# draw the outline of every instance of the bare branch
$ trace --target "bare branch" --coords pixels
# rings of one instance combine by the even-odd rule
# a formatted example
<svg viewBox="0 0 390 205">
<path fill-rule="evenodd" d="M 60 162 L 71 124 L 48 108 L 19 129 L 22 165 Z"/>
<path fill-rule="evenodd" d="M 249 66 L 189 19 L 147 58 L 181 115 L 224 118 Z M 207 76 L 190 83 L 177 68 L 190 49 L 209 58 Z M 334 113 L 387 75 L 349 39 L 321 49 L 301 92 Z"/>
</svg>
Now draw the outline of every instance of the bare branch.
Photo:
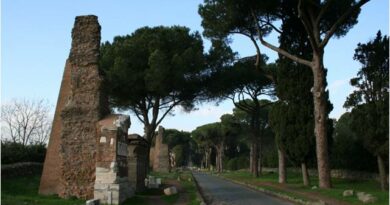
<svg viewBox="0 0 390 205">
<path fill-rule="evenodd" d="M 345 21 L 353 12 L 357 10 L 362 6 L 370 0 L 360 0 L 358 3 L 351 7 L 339 18 L 338 19 L 326 33 L 326 34 L 323 40 L 319 46 L 320 48 L 324 48 L 327 44 L 330 38 L 332 37 L 336 30 L 341 24 L 345 22 Z"/>
<path fill-rule="evenodd" d="M 284 50 L 273 45 L 269 43 L 263 39 L 261 31 L 260 26 L 256 17 L 252 10 L 252 15 L 256 24 L 257 24 L 256 26 L 261 44 L 288 58 L 294 61 L 308 66 L 311 67 L 312 62 L 304 59 L 303 59 L 291 54 Z"/>
</svg>

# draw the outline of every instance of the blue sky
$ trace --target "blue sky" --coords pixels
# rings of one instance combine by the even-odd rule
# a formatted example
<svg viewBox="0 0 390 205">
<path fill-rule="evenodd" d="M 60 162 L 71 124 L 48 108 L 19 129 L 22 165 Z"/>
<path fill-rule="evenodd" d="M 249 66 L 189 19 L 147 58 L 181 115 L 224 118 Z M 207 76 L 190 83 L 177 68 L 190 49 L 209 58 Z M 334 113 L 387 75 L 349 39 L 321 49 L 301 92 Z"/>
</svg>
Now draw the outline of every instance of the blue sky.
<svg viewBox="0 0 390 205">
<path fill-rule="evenodd" d="M 47 99 L 54 107 L 57 99 L 65 62 L 68 56 L 71 43 L 71 30 L 73 26 L 75 16 L 91 14 L 97 15 L 102 29 L 102 41 L 112 41 L 114 36 L 129 34 L 140 27 L 162 25 L 166 26 L 177 25 L 187 26 L 193 31 L 202 31 L 201 19 L 197 12 L 198 6 L 203 1 L 195 0 L 166 0 L 162 1 L 154 0 L 135 1 L 121 0 L 112 1 L 104 0 L 60 0 L 56 1 L 46 0 L 27 1 L 23 0 L 3 0 L 1 7 L 1 91 L 2 104 L 14 98 Z M 337 118 L 345 111 L 342 107 L 347 95 L 353 90 L 348 81 L 356 75 L 360 65 L 352 59 L 356 45 L 360 42 L 366 42 L 374 37 L 379 29 L 388 36 L 389 10 L 388 0 L 372 0 L 363 7 L 359 19 L 359 23 L 350 30 L 347 35 L 339 39 L 331 39 L 325 51 L 325 65 L 328 69 L 328 87 L 330 91 L 330 99 L 335 107 L 329 117 Z M 163 127 L 190 131 L 198 126 L 206 123 L 218 121 L 220 116 L 225 113 L 231 113 L 233 106 L 230 101 L 226 101 L 217 106 L 213 102 L 199 106 L 199 110 L 191 113 L 184 113 L 177 108 L 173 116 L 168 116 L 162 123 Z M 249 40 L 243 37 L 235 36 L 232 45 L 233 49 L 238 52 L 241 57 L 253 55 L 255 51 Z M 135 116 L 131 116 L 132 124 L 129 132 L 143 134 L 143 127 L 137 120 Z M 272 62 L 276 57 L 276 53 L 262 47 L 262 52 L 268 55 Z M 277 36 L 270 36 L 267 40 L 277 44 Z M 210 44 L 205 39 L 205 47 L 208 48 Z"/>
</svg>

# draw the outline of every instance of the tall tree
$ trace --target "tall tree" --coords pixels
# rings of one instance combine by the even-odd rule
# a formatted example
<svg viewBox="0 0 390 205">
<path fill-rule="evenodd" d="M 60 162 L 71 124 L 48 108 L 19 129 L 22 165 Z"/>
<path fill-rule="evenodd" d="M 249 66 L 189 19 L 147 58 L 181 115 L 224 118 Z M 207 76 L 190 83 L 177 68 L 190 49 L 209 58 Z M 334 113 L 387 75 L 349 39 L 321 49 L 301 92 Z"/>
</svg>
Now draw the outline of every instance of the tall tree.
<svg viewBox="0 0 390 205">
<path fill-rule="evenodd" d="M 202 69 L 204 69 L 204 63 L 203 44 L 200 35 L 196 32 L 191 34 L 188 28 L 179 26 L 167 27 L 160 27 L 151 28 L 145 27 L 138 29 L 130 35 L 115 37 L 112 43 L 106 41 L 101 47 L 101 59 L 100 64 L 106 76 L 107 83 L 106 89 L 109 94 L 111 106 L 124 110 L 129 110 L 133 112 L 140 122 L 144 123 L 145 138 L 150 142 L 152 142 L 156 128 L 162 121 L 175 107 L 180 106 L 186 110 L 191 110 L 195 101 L 201 90 L 202 84 L 199 77 Z"/>
<path fill-rule="evenodd" d="M 253 43 L 257 53 L 256 66 L 260 65 L 261 55 L 258 40 L 264 46 L 298 63 L 309 67 L 313 73 L 313 90 L 312 88 L 314 107 L 316 147 L 319 177 L 319 186 L 322 188 L 331 188 L 331 183 L 330 168 L 327 147 L 327 126 L 328 116 L 327 112 L 326 83 L 326 71 L 323 63 L 325 47 L 332 37 L 340 37 L 346 34 L 351 27 L 357 23 L 357 19 L 361 7 L 370 0 L 353 0 L 337 1 L 327 0 L 323 1 L 317 0 L 305 0 L 283 1 L 268 0 L 264 1 L 227 0 L 205 0 L 203 5 L 200 6 L 199 12 L 202 17 L 202 24 L 206 36 L 212 38 L 225 38 L 233 34 L 240 34 L 248 37 Z M 277 21 L 284 21 L 287 16 L 291 13 L 299 18 L 306 32 L 307 36 L 312 52 L 312 56 L 308 59 L 300 53 L 292 53 L 270 43 L 266 41 L 264 37 L 272 31 L 282 34 L 284 31 L 273 24 Z M 286 12 L 286 10 L 291 10 L 294 6 L 298 12 Z"/>
<path fill-rule="evenodd" d="M 276 91 L 279 101 L 272 109 L 270 118 L 273 126 L 279 151 L 279 160 L 281 163 L 279 167 L 279 181 L 283 184 L 286 180 L 285 155 L 291 161 L 302 167 L 302 173 L 303 181 L 306 186 L 310 184 L 307 168 L 307 162 L 312 156 L 315 150 L 314 126 L 313 103 L 312 93 L 310 91 L 313 86 L 313 73 L 304 65 L 298 64 L 280 54 L 277 63 L 277 68 L 274 74 L 274 78 Z M 281 48 L 291 53 L 298 53 L 308 59 L 312 54 L 309 41 L 305 30 L 299 18 L 292 14 L 297 12 L 297 8 L 292 5 L 295 2 L 289 1 L 290 5 L 284 3 L 284 6 L 290 6 L 290 9 L 283 9 L 288 13 L 284 18 L 282 26 L 283 33 L 281 33 L 279 40 Z M 332 106 L 328 100 L 327 114 L 331 111 Z M 328 92 L 326 92 L 326 98 L 328 99 Z"/>
<path fill-rule="evenodd" d="M 388 188 L 388 182 L 386 178 L 385 158 L 388 162 L 389 134 L 389 47 L 389 37 L 383 36 L 379 30 L 375 39 L 365 44 L 359 43 L 355 51 L 354 59 L 361 63 L 362 67 L 355 78 L 352 78 L 350 82 L 356 89 L 347 99 L 344 106 L 348 108 L 352 108 L 352 125 L 355 131 L 363 136 L 363 141 L 365 146 L 373 155 L 377 157 L 378 167 L 381 180 L 381 188 L 384 190 Z"/>
</svg>

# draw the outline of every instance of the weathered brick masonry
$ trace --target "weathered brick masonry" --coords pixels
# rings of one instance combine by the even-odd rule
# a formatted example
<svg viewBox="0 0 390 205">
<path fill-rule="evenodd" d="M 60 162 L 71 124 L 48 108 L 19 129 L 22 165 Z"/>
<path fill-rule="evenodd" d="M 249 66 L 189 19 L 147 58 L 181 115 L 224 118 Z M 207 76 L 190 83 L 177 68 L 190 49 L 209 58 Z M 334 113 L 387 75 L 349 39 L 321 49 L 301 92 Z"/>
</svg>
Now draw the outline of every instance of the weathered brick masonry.
<svg viewBox="0 0 390 205">
<path fill-rule="evenodd" d="M 57 193 L 62 197 L 68 197 L 73 196 L 86 199 L 93 197 L 94 184 L 95 178 L 95 167 L 98 137 L 96 130 L 97 123 L 102 117 L 108 113 L 106 98 L 101 91 L 102 79 L 100 75 L 98 66 L 100 43 L 100 26 L 96 16 L 77 16 L 75 22 L 72 32 L 72 45 L 69 57 L 66 64 L 64 75 L 58 100 L 54 121 L 40 186 L 40 193 L 45 194 Z"/>
</svg>

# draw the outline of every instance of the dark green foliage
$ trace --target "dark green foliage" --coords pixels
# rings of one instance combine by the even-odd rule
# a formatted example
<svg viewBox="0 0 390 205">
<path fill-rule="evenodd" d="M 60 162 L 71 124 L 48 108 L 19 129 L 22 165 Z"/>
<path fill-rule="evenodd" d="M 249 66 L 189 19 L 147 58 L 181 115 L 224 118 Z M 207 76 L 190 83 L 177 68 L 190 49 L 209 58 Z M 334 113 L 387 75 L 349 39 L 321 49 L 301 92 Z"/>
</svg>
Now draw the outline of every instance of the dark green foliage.
<svg viewBox="0 0 390 205">
<path fill-rule="evenodd" d="M 359 61 L 362 65 L 362 67 L 359 71 L 356 78 L 351 78 L 351 85 L 357 88 L 347 99 L 345 103 L 345 107 L 352 108 L 352 127 L 356 134 L 362 137 L 364 145 L 373 155 L 378 156 L 376 155 L 388 156 L 389 130 L 389 59 L 389 40 L 387 36 L 383 36 L 379 30 L 375 39 L 365 44 L 359 44 L 355 52 L 354 59 Z"/>
<path fill-rule="evenodd" d="M 338 169 L 347 169 L 352 170 L 363 171 L 376 172 L 376 161 L 375 157 L 371 154 L 364 148 L 363 143 L 362 136 L 358 136 L 355 131 L 352 127 L 352 120 L 351 113 L 347 112 L 341 116 L 337 122 L 335 127 L 334 138 L 334 142 L 332 148 L 331 159 L 331 163 L 332 167 Z"/>
<path fill-rule="evenodd" d="M 229 159 L 227 163 L 226 164 L 226 168 L 229 170 L 234 170 L 247 169 L 249 166 L 249 160 L 247 156 L 239 156 L 241 157 L 237 157 Z"/>
<path fill-rule="evenodd" d="M 10 164 L 20 162 L 39 162 L 43 163 L 45 158 L 46 150 L 46 149 L 45 145 L 40 144 L 32 145 L 34 144 L 29 145 L 25 145 L 25 146 L 20 143 L 6 142 L 1 142 L 1 164 Z"/>
<path fill-rule="evenodd" d="M 170 150 L 174 153 L 175 153 L 176 161 L 176 166 L 178 167 L 188 165 L 189 161 L 189 160 L 196 161 L 196 153 L 197 145 L 195 141 L 191 138 L 191 134 L 188 132 L 183 131 L 179 131 L 175 129 L 166 129 L 164 133 L 163 141 L 167 144 Z"/>
<path fill-rule="evenodd" d="M 202 89 L 201 71 L 205 69 L 203 49 L 203 43 L 199 33 L 190 33 L 188 28 L 179 26 L 167 27 L 160 26 L 152 28 L 146 27 L 140 28 L 130 35 L 115 37 L 112 43 L 108 42 L 103 43 L 101 47 L 101 55 L 100 66 L 104 72 L 106 81 L 105 88 L 109 95 L 109 99 L 111 106 L 125 110 L 131 110 L 145 126 L 145 132 L 147 140 L 151 142 L 157 125 L 159 125 L 166 115 L 170 113 L 174 107 L 180 106 L 186 110 L 192 110 L 195 98 L 199 96 Z"/>
</svg>

